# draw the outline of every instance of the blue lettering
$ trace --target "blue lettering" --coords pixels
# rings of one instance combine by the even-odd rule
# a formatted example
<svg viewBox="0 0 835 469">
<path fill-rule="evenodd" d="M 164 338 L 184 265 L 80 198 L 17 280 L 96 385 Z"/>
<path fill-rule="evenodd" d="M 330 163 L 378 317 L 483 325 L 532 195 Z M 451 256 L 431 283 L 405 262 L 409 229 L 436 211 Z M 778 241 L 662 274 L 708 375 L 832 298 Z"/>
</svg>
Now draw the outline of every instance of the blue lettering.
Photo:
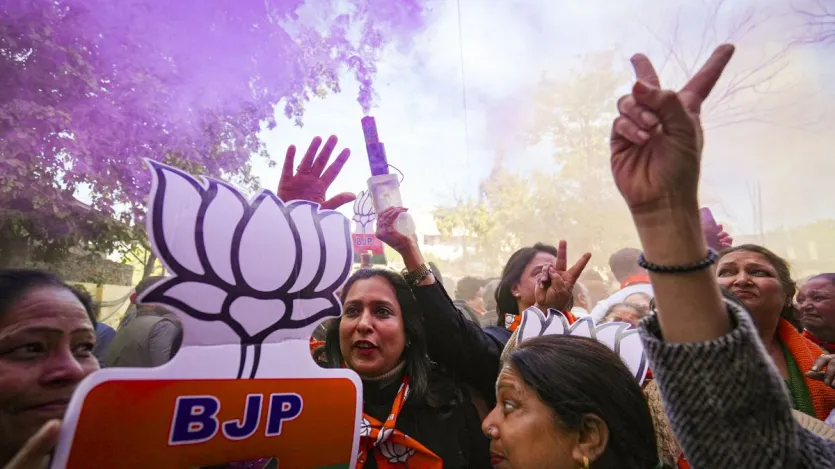
<svg viewBox="0 0 835 469">
<path fill-rule="evenodd" d="M 222 428 L 224 436 L 231 440 L 241 440 L 251 437 L 256 431 L 260 424 L 260 420 L 263 396 L 259 394 L 249 394 L 246 401 L 244 415 L 241 420 L 233 420 L 223 423 Z"/>
<path fill-rule="evenodd" d="M 303 402 L 300 395 L 293 393 L 287 394 L 270 394 L 270 405 L 266 432 L 266 436 L 277 436 L 281 434 L 283 422 L 295 419 L 301 414 L 303 406 Z"/>
<path fill-rule="evenodd" d="M 219 424 L 216 416 L 220 408 L 220 402 L 213 396 L 182 396 L 177 398 L 169 438 L 169 445 L 179 445 L 201 443 L 209 440 L 217 434 Z"/>
</svg>

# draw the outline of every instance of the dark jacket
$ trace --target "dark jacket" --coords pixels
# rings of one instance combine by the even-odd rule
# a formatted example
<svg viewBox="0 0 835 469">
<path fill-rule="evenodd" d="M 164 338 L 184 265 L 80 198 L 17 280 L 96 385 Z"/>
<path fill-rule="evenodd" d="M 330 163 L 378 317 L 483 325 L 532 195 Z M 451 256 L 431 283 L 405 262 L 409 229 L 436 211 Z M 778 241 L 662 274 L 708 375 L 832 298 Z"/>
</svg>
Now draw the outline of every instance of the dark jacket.
<svg viewBox="0 0 835 469">
<path fill-rule="evenodd" d="M 492 468 L 489 458 L 489 440 L 483 435 L 480 419 L 468 396 L 464 394 L 463 401 L 447 409 L 440 410 L 425 407 L 413 401 L 407 401 L 398 418 L 395 427 L 406 435 L 416 440 L 441 458 L 445 469 L 481 468 L 486 469 Z M 402 381 L 397 379 L 392 382 L 381 386 L 376 383 L 363 382 L 364 412 L 381 421 L 385 421 L 391 410 L 392 404 Z M 370 456 L 363 469 L 377 469 L 376 460 Z"/>
<path fill-rule="evenodd" d="M 640 331 L 653 374 L 664 401 L 664 406 L 674 431 L 692 468 L 780 469 L 785 468 L 835 468 L 835 442 L 820 438 L 800 426 L 792 415 L 790 401 L 782 380 L 767 355 L 750 316 L 739 304 L 726 299 L 725 303 L 732 321 L 732 330 L 724 336 L 708 342 L 678 344 L 664 343 L 657 317 L 653 314 L 640 322 Z"/>
<path fill-rule="evenodd" d="M 481 420 L 464 385 L 460 386 L 439 369 L 434 369 L 430 378 L 431 382 L 429 387 L 450 395 L 449 405 L 442 408 L 436 408 L 408 399 L 397 419 L 395 427 L 409 437 L 417 441 L 441 458 L 445 469 L 491 469 L 489 454 L 489 441 L 481 431 Z M 363 381 L 363 412 L 382 422 L 387 419 L 402 381 L 402 375 L 386 383 Z M 328 367 L 327 360 L 323 353 L 314 353 L 320 366 Z M 369 457 L 363 469 L 374 469 L 378 467 L 374 457 Z M 323 351 L 324 347 L 320 347 L 316 352 Z"/>
<path fill-rule="evenodd" d="M 497 333 L 495 336 L 484 331 L 479 324 L 465 319 L 455 306 L 443 288 L 437 282 L 431 285 L 414 287 L 413 293 L 423 314 L 429 357 L 463 383 L 472 388 L 487 404 L 491 409 L 495 404 L 495 385 L 500 368 L 500 357 L 507 339 L 501 341 Z"/>
</svg>

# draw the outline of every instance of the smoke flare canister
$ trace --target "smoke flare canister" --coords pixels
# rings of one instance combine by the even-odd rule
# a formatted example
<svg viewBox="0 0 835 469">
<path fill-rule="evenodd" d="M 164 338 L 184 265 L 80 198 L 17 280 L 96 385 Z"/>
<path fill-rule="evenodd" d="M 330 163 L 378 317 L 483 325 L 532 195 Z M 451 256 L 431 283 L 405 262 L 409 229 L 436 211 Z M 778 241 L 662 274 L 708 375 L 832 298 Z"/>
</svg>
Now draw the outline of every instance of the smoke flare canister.
<svg viewBox="0 0 835 469">
<path fill-rule="evenodd" d="M 371 172 L 372 176 L 384 175 L 389 174 L 387 161 L 384 144 L 380 142 L 375 119 L 370 116 L 366 116 L 361 120 Z"/>
</svg>

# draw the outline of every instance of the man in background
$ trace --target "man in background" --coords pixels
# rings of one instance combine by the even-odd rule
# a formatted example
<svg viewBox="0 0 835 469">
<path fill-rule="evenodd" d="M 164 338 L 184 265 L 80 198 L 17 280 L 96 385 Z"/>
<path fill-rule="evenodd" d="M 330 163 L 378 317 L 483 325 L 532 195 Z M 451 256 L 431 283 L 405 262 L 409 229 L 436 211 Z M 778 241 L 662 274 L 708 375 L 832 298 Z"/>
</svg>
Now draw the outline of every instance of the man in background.
<svg viewBox="0 0 835 469">
<path fill-rule="evenodd" d="M 457 283 L 454 304 L 465 317 L 475 323 L 480 324 L 481 315 L 486 312 L 483 299 L 484 289 L 483 290 L 484 282 L 482 279 L 468 276 L 463 278 Z"/>
<path fill-rule="evenodd" d="M 501 280 L 500 278 L 493 278 L 486 282 L 482 288 L 483 292 L 482 299 L 486 312 L 481 316 L 480 321 L 481 326 L 483 327 L 496 325 L 498 319 L 497 306 L 497 302 L 495 297 L 495 293 Z"/>
<path fill-rule="evenodd" d="M 641 253 L 638 249 L 630 248 L 624 248 L 614 253 L 609 260 L 610 268 L 620 285 L 620 290 L 597 303 L 592 310 L 591 315 L 595 322 L 600 322 L 612 306 L 624 302 L 625 298 L 635 293 L 644 293 L 654 298 L 654 293 L 647 272 L 637 264 Z"/>
<path fill-rule="evenodd" d="M 578 281 L 575 284 L 573 290 L 573 305 L 570 312 L 577 318 L 588 316 L 591 302 L 588 288 L 582 283 Z"/>
<path fill-rule="evenodd" d="M 182 326 L 178 318 L 172 313 L 163 307 L 152 305 L 136 304 L 136 298 L 164 277 L 154 276 L 142 280 L 136 287 L 134 295 L 131 299 L 136 305 L 135 315 L 124 320 L 112 341 L 105 358 L 106 366 L 111 367 L 156 367 L 168 362 L 178 349 L 182 342 L 183 334 Z"/>
</svg>

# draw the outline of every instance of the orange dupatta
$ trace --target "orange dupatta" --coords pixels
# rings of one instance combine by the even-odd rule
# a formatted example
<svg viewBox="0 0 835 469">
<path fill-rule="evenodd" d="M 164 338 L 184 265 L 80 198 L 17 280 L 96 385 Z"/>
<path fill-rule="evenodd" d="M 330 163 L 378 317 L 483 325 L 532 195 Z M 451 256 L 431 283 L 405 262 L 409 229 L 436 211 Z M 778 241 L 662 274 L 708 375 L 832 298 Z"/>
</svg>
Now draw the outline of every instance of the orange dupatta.
<svg viewBox="0 0 835 469">
<path fill-rule="evenodd" d="M 824 352 L 820 347 L 800 334 L 787 320 L 781 318 L 778 324 L 777 332 L 779 339 L 788 350 L 794 358 L 802 373 L 809 371 L 817 358 L 821 356 Z M 808 378 L 804 376 L 804 380 L 815 411 L 816 417 L 820 420 L 825 420 L 835 407 L 835 390 L 820 381 Z"/>
<path fill-rule="evenodd" d="M 404 434 L 394 426 L 409 393 L 409 377 L 405 374 L 393 404 L 391 412 L 385 422 L 381 422 L 364 413 L 362 418 L 360 438 L 359 453 L 355 469 L 362 469 L 370 456 L 374 458 L 378 468 L 383 469 L 400 469 L 404 468 L 425 469 L 443 469 L 443 461 L 430 450 L 417 441 Z"/>
</svg>

